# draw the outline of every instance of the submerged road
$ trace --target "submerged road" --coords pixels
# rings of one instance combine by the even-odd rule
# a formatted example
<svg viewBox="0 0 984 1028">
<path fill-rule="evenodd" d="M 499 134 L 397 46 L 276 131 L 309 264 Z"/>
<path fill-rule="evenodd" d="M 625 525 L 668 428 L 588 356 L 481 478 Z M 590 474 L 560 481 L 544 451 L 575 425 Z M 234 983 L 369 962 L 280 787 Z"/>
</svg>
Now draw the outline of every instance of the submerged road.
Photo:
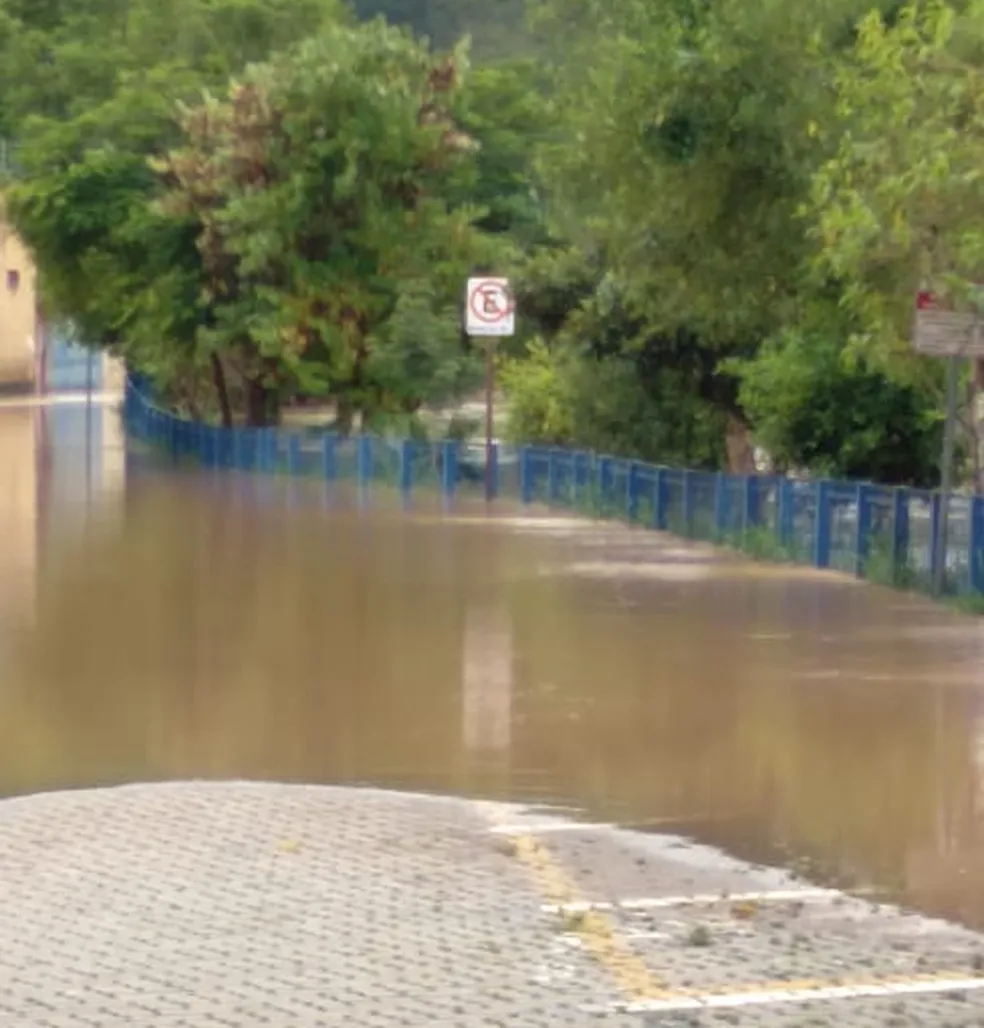
<svg viewBox="0 0 984 1028">
<path fill-rule="evenodd" d="M 377 1024 L 584 1024 L 583 1017 L 629 1018 L 631 1023 L 821 1024 L 823 1016 L 859 1024 L 984 1024 L 976 978 L 984 959 L 976 933 L 897 913 L 892 902 L 975 929 L 984 926 L 984 625 L 917 599 L 814 571 L 755 564 L 653 533 L 464 501 L 448 512 L 420 497 L 409 511 L 378 491 L 367 505 L 348 489 L 169 469 L 125 452 L 112 406 L 0 409 L 0 795 L 0 882 L 10 900 L 0 931 L 0 1007 L 26 1028 L 66 1024 L 240 1025 Z M 298 1009 L 264 1019 L 252 992 L 238 1004 L 219 957 L 226 953 L 243 978 L 278 992 L 334 994 L 327 981 L 363 981 L 369 995 L 389 982 L 332 961 L 365 949 L 349 922 L 363 926 L 382 893 L 377 938 L 384 967 L 409 959 L 389 943 L 430 930 L 447 933 L 441 960 L 408 976 L 421 997 L 417 972 L 470 981 L 466 967 L 506 963 L 480 986 L 512 999 L 425 1015 Z M 162 1007 L 142 1020 L 95 989 L 90 1022 L 81 1018 L 77 989 L 122 980 L 133 1002 L 208 993 L 214 1008 Z M 19 969 L 20 992 L 3 992 L 17 935 L 25 961 L 50 937 L 60 941 L 51 960 L 71 978 L 53 1002 L 38 971 Z M 153 987 L 120 971 L 120 953 L 162 953 L 177 961 Z M 593 828 L 548 828 L 513 804 L 574 808 Z M 442 803 L 431 840 L 403 859 L 402 816 L 419 825 Z M 271 940 L 289 953 L 272 979 L 251 962 Z M 200 783 L 35 796 L 39 792 L 162 780 Z M 356 785 L 462 797 L 431 802 L 347 788 Z M 321 789 L 217 784 L 240 779 L 317 784 Z M 532 1000 L 516 983 L 551 967 Z M 451 912 L 422 917 L 432 886 Z M 830 885 L 865 896 L 845 901 L 824 891 Z M 194 966 L 220 976 L 196 983 Z M 448 925 L 472 925 L 459 940 Z"/>
</svg>

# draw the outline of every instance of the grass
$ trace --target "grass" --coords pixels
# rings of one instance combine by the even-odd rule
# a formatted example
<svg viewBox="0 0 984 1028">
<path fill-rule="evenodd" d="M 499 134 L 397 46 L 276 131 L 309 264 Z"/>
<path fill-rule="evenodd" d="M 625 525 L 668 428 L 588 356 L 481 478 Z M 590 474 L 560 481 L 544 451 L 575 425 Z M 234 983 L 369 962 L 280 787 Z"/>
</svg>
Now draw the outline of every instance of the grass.
<svg viewBox="0 0 984 1028">
<path fill-rule="evenodd" d="M 697 925 L 692 929 L 687 938 L 686 942 L 688 946 L 698 948 L 705 948 L 711 946 L 713 941 L 710 930 L 704 925 Z"/>
</svg>

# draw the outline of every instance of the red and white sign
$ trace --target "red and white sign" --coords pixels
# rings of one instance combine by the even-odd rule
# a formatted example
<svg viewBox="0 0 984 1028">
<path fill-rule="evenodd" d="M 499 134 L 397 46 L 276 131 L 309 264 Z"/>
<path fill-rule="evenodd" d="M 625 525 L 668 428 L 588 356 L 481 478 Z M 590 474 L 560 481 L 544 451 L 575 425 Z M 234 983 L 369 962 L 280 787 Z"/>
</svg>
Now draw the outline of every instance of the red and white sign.
<svg viewBox="0 0 984 1028">
<path fill-rule="evenodd" d="M 930 290 L 924 288 L 916 294 L 916 307 L 914 325 L 914 342 L 916 351 L 928 355 L 954 357 L 984 357 L 984 335 L 981 331 L 981 321 L 975 312 L 956 311 L 938 299 Z"/>
<path fill-rule="evenodd" d="M 508 279 L 488 277 L 484 278 L 470 278 L 467 285 L 466 304 L 466 331 L 469 336 L 512 336 L 515 331 L 515 303 Z"/>
</svg>

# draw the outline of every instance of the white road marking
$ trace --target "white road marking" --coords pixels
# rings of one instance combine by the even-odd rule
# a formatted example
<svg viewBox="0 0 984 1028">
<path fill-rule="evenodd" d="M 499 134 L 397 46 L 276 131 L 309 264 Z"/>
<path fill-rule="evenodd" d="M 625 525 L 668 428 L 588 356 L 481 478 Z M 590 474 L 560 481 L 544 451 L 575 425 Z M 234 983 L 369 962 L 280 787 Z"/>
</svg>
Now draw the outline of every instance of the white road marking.
<svg viewBox="0 0 984 1028">
<path fill-rule="evenodd" d="M 0 397 L 0 409 L 34 408 L 56 406 L 73 406 L 84 405 L 88 402 L 94 405 L 103 406 L 121 402 L 124 398 L 122 392 L 92 392 L 90 396 L 84 391 L 70 391 L 72 392 L 37 394 L 28 393 L 21 395 Z"/>
<path fill-rule="evenodd" d="M 609 829 L 614 826 L 610 823 L 576 822 L 568 822 L 531 823 L 526 825 L 510 824 L 493 826 L 490 830 L 493 834 L 510 835 L 537 835 L 541 834 L 586 831 Z"/>
<path fill-rule="evenodd" d="M 736 893 L 714 893 L 633 898 L 608 902 L 575 902 L 564 904 L 541 905 L 541 910 L 546 913 L 585 913 L 590 911 L 645 910 L 728 903 L 808 902 L 849 898 L 843 893 L 833 889 L 813 888 L 794 889 Z"/>
<path fill-rule="evenodd" d="M 852 985 L 825 985 L 796 989 L 769 988 L 755 991 L 668 997 L 607 1006 L 604 1012 L 647 1013 L 663 1013 L 826 1001 L 974 991 L 984 988 L 984 977 L 955 977 L 920 980 L 864 983 Z"/>
</svg>

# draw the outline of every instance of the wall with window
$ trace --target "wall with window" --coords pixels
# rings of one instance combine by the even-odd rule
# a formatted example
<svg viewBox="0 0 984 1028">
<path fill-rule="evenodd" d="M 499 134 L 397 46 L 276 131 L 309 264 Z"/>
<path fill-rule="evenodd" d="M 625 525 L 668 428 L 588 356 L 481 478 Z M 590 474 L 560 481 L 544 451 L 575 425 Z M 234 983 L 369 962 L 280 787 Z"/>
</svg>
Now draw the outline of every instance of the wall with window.
<svg viewBox="0 0 984 1028">
<path fill-rule="evenodd" d="M 26 249 L 14 233 L 0 219 L 0 390 L 14 388 L 31 388 L 35 380 L 35 355 L 39 344 L 34 266 Z"/>
</svg>

